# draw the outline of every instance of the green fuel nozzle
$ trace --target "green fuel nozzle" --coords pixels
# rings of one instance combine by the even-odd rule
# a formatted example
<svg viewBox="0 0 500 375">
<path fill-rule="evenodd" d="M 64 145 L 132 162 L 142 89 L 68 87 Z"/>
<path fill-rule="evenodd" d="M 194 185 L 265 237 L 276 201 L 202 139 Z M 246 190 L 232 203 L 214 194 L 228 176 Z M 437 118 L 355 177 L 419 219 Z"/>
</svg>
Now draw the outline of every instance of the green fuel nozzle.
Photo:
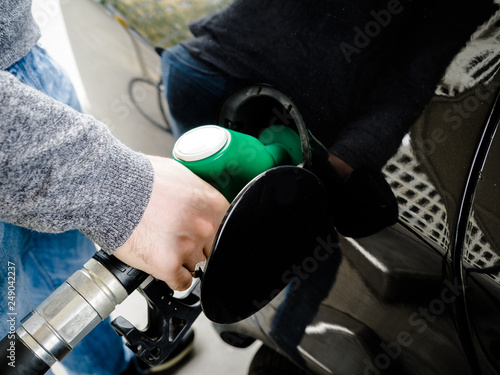
<svg viewBox="0 0 500 375">
<path fill-rule="evenodd" d="M 173 150 L 173 158 L 187 167 L 193 172 L 216 188 L 231 202 L 234 198 L 249 181 L 265 171 L 279 165 L 297 165 L 303 162 L 301 143 L 299 136 L 296 132 L 286 126 L 274 125 L 267 128 L 256 138 L 252 136 L 214 125 L 206 125 L 192 129 L 181 136 L 177 141 Z"/>
</svg>

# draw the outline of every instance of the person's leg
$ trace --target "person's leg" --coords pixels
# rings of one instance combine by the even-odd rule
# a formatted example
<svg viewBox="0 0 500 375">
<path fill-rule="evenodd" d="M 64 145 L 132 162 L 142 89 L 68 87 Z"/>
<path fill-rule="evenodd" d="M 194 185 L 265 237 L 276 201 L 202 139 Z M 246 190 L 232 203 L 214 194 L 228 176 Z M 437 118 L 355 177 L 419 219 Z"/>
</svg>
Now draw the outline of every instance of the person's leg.
<svg viewBox="0 0 500 375">
<path fill-rule="evenodd" d="M 73 273 L 83 265 L 96 251 L 94 244 L 77 230 L 59 234 L 49 234 L 34 232 L 8 224 L 0 223 L 6 234 L 5 242 L 0 242 L 2 254 L 17 261 L 18 269 L 20 308 L 19 319 L 34 308 Z M 98 326 L 85 338 L 80 342 L 69 356 L 64 359 L 63 364 L 71 374 L 107 375 L 117 374 L 125 368 L 130 358 L 130 352 L 126 352 L 121 339 L 114 331 L 107 320 Z M 80 111 L 78 99 L 70 80 L 65 74 L 49 57 L 43 49 L 35 47 L 30 53 L 7 70 L 17 77 L 20 81 Z M 5 287 L 0 293 L 2 304 L 7 305 Z M 3 283 L 8 279 L 1 279 Z"/>
<path fill-rule="evenodd" d="M 61 102 L 70 106 L 81 112 L 81 107 L 75 90 L 69 78 L 66 74 L 50 57 L 45 50 L 36 45 L 28 54 L 19 61 L 6 69 L 9 72 L 22 82 L 29 86 L 34 88 Z"/>
<path fill-rule="evenodd" d="M 33 301 L 32 295 L 27 278 L 22 260 L 22 256 L 23 250 L 26 244 L 30 239 L 30 231 L 7 223 L 0 222 L 0 315 L 3 320 L 0 326 L 0 337 L 2 338 L 12 329 L 11 324 L 17 327 L 25 316 L 35 307 Z"/>
<path fill-rule="evenodd" d="M 169 107 L 171 125 L 174 137 L 177 138 L 185 132 L 195 127 L 210 124 L 216 124 L 218 110 L 223 98 L 244 82 L 226 75 L 207 64 L 192 57 L 182 45 L 178 45 L 163 51 L 161 60 L 162 68 L 162 75 L 164 86 L 164 95 Z"/>
<path fill-rule="evenodd" d="M 323 243 L 328 244 L 329 248 L 322 248 L 323 254 L 321 259 L 315 257 L 316 267 L 310 272 L 303 272 L 302 276 L 296 275 L 287 286 L 285 297 L 277 309 L 270 328 L 269 335 L 284 353 L 294 360 L 297 364 L 301 364 L 303 360 L 298 348 L 305 333 L 306 329 L 315 317 L 322 302 L 328 295 L 335 282 L 342 259 L 341 249 L 338 244 L 338 236 L 333 226 L 331 232 L 322 235 Z"/>
</svg>

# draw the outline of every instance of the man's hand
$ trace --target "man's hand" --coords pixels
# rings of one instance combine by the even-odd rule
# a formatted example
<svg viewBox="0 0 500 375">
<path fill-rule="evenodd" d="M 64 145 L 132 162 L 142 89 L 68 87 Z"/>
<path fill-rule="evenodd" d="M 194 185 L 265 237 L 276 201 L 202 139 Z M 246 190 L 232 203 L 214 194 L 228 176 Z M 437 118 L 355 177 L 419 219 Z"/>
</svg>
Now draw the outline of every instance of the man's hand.
<svg viewBox="0 0 500 375">
<path fill-rule="evenodd" d="M 196 263 L 206 260 L 210 252 L 214 238 L 221 221 L 229 206 L 227 200 L 214 188 L 180 164 L 170 159 L 155 157 L 149 157 L 155 173 L 152 195 L 140 222 L 128 240 L 113 254 L 120 260 L 153 276 L 164 281 L 174 290 L 185 290 L 190 286 L 192 279 L 190 271 L 194 271 Z"/>
<path fill-rule="evenodd" d="M 344 181 L 347 179 L 354 170 L 353 168 L 344 161 L 338 157 L 333 154 L 330 153 L 329 156 L 328 161 L 335 171 L 336 174 Z"/>
</svg>

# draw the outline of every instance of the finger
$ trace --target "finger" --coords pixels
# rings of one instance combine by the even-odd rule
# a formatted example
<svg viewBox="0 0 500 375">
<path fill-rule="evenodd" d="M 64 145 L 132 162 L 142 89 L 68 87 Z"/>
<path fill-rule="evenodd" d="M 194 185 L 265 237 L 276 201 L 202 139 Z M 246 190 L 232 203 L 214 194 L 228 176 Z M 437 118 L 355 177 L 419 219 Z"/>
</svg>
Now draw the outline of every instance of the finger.
<svg viewBox="0 0 500 375">
<path fill-rule="evenodd" d="M 208 259 L 213 249 L 213 245 L 214 239 L 212 239 L 203 249 L 203 253 L 206 259 Z"/>
<path fill-rule="evenodd" d="M 206 258 L 207 259 L 208 259 L 212 251 L 213 251 L 214 243 L 218 233 L 218 228 L 217 226 L 217 230 L 213 232 L 212 233 L 208 238 L 206 242 L 205 241 L 205 245 L 203 248 L 203 253 Z"/>
<path fill-rule="evenodd" d="M 180 267 L 175 274 L 175 277 L 169 277 L 168 279 L 164 280 L 171 289 L 175 291 L 182 291 L 186 290 L 190 287 L 193 280 L 192 275 L 190 271 L 184 267 Z"/>
<path fill-rule="evenodd" d="M 155 260 L 157 261 L 153 267 L 153 271 L 151 273 L 154 277 L 163 281 L 173 290 L 180 291 L 188 289 L 192 282 L 191 273 L 184 267 L 183 267 L 181 259 L 175 256 L 169 256 L 162 259 L 158 258 Z"/>
<path fill-rule="evenodd" d="M 205 262 L 207 258 L 206 257 L 204 253 L 200 251 L 200 256 L 195 257 L 191 257 L 188 261 L 187 260 L 183 266 L 190 272 L 194 272 L 196 268 L 196 265 L 201 262 Z"/>
</svg>

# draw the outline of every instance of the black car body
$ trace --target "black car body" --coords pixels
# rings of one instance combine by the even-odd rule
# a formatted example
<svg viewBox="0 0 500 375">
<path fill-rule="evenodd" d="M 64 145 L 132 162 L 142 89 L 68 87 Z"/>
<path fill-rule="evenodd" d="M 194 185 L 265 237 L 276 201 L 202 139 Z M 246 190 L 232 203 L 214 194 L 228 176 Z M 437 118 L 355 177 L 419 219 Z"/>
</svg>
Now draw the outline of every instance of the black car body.
<svg viewBox="0 0 500 375">
<path fill-rule="evenodd" d="M 335 259 L 318 255 L 298 266 L 289 286 L 271 301 L 257 301 L 263 308 L 256 314 L 238 323 L 215 326 L 222 338 L 231 345 L 243 347 L 255 339 L 283 354 L 311 373 L 343 375 L 380 374 L 445 375 L 500 374 L 500 167 L 500 134 L 496 133 L 500 118 L 500 76 L 497 72 L 500 65 L 500 30 L 497 24 L 500 18 L 497 14 L 474 35 L 470 43 L 452 62 L 433 98 L 421 116 L 404 138 L 398 151 L 385 165 L 383 172 L 399 203 L 399 222 L 371 236 L 359 239 L 340 237 L 342 261 L 338 270 L 328 271 L 329 262 L 335 263 Z M 229 119 L 276 108 L 295 122 L 300 121 L 300 115 L 287 98 L 257 89 L 229 98 L 222 110 L 220 124 L 224 126 Z M 156 31 L 157 26 L 173 25 L 163 19 L 156 21 L 150 17 L 161 17 L 161 11 L 148 9 L 156 4 L 139 2 L 127 7 L 119 1 L 113 6 L 138 30 Z M 296 300 L 294 304 L 286 303 L 290 288 L 300 290 L 307 296 L 308 290 L 321 290 L 320 298 L 312 309 Z M 183 24 L 183 32 L 160 30 L 158 34 L 144 36 L 165 48 L 188 35 Z M 285 326 L 277 329 L 277 317 L 286 313 Z M 326 276 L 319 280 L 313 276 L 321 267 Z M 334 243 L 325 237 L 322 245 L 325 250 Z M 229 1 L 214 1 L 220 8 Z M 308 316 L 305 320 L 295 320 L 293 316 Z M 190 16 L 177 11 L 182 19 Z M 108 7 L 111 2 L 102 0 Z"/>
<path fill-rule="evenodd" d="M 392 373 L 397 374 L 500 374 L 500 242 L 500 136 L 497 132 L 500 115 L 497 29 L 492 21 L 477 32 L 464 50 L 455 58 L 432 99 L 419 119 L 404 138 L 398 151 L 385 165 L 383 172 L 399 203 L 399 223 L 373 235 L 362 239 L 340 238 L 340 247 L 343 258 L 338 273 L 333 269 L 319 280 L 312 277 L 329 259 L 313 258 L 298 266 L 291 285 L 255 315 L 239 323 L 216 327 L 225 341 L 236 346 L 245 346 L 247 336 L 258 339 L 312 373 L 347 375 Z M 326 291 L 314 308 L 302 306 L 300 296 L 290 303 L 289 289 L 300 289 L 299 283 L 308 291 L 321 289 Z M 221 121 L 238 111 L 238 103 L 233 102 Z M 277 329 L 284 316 L 288 316 L 288 324 Z M 308 314 L 309 320 L 293 319 Z M 310 298 L 305 290 L 302 298 Z"/>
</svg>

